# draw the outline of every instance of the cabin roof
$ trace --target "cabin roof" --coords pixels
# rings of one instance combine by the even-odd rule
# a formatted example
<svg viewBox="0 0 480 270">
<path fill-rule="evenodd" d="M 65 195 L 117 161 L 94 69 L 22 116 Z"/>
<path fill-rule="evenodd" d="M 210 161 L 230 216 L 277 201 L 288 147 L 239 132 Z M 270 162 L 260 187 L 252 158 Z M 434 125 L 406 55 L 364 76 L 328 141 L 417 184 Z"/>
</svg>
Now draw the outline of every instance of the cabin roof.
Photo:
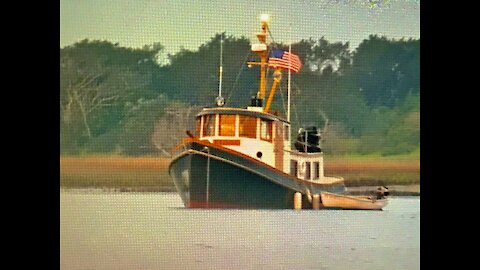
<svg viewBox="0 0 480 270">
<path fill-rule="evenodd" d="M 279 121 L 283 122 L 287 124 L 291 124 L 288 121 L 276 115 L 268 113 L 256 111 L 245 109 L 239 108 L 217 107 L 213 108 L 205 108 L 199 113 L 198 113 L 196 117 L 199 117 L 204 115 L 219 114 L 225 114 L 244 115 L 258 117 L 264 119 L 275 121 Z"/>
</svg>

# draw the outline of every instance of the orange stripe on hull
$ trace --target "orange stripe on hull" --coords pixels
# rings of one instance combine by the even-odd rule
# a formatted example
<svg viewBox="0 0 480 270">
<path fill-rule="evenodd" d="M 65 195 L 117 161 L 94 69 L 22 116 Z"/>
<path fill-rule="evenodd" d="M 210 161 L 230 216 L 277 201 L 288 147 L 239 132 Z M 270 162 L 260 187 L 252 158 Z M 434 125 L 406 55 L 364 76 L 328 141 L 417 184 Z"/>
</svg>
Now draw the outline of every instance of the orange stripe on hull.
<svg viewBox="0 0 480 270">
<path fill-rule="evenodd" d="M 214 144 L 223 145 L 231 145 L 240 146 L 240 140 L 224 140 L 218 139 L 220 140 L 213 140 Z"/>
</svg>

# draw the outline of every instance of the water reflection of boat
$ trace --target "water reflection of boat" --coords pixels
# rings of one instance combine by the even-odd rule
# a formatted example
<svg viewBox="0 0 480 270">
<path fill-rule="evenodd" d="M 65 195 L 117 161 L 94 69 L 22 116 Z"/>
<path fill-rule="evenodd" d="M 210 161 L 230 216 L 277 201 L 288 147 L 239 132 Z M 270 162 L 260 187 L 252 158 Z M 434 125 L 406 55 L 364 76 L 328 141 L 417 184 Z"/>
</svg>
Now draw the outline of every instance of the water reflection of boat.
<svg viewBox="0 0 480 270">
<path fill-rule="evenodd" d="M 385 197 L 378 198 L 375 196 L 355 196 L 325 192 L 320 192 L 321 200 L 321 204 L 326 208 L 342 209 L 361 210 L 382 210 L 388 203 L 388 199 Z"/>
<path fill-rule="evenodd" d="M 289 51 L 285 51 L 267 46 L 268 19 L 262 19 L 261 32 L 256 34 L 260 43 L 252 45 L 251 49 L 260 57 L 260 62 L 247 62 L 251 66 L 260 66 L 260 83 L 257 95 L 246 108 L 234 108 L 224 107 L 224 101 L 221 95 L 221 84 L 216 107 L 203 109 L 196 117 L 196 133 L 188 132 L 189 137 L 184 139 L 177 148 L 169 167 L 169 172 L 182 199 L 185 206 L 191 208 L 294 208 L 294 197 L 301 194 L 302 208 L 312 208 L 311 194 L 318 196 L 321 192 L 330 192 L 337 193 L 345 191 L 344 180 L 340 177 L 328 177 L 324 175 L 323 164 L 323 153 L 319 146 L 319 133 L 315 127 L 307 127 L 299 132 L 295 145 L 295 149 L 291 149 L 290 132 L 290 115 L 289 110 L 285 119 L 270 111 L 270 108 L 276 88 L 281 79 L 282 71 L 297 72 L 301 69 L 300 59 Z M 266 74 L 273 68 L 273 80 L 266 103 Z"/>
</svg>

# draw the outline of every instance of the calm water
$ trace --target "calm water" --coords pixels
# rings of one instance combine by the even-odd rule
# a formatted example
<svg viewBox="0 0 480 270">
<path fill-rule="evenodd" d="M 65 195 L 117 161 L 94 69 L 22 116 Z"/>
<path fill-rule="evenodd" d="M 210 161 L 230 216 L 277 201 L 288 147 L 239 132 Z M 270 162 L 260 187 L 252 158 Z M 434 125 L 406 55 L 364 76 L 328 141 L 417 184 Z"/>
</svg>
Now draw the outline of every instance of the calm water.
<svg viewBox="0 0 480 270">
<path fill-rule="evenodd" d="M 382 211 L 359 211 L 331 210 L 327 211 L 261 210 L 201 210 L 185 209 L 177 193 L 109 193 L 98 191 L 62 191 L 60 193 L 60 262 L 62 270 L 73 269 L 370 269 L 420 269 L 420 197 L 392 197 L 389 205 Z"/>
</svg>

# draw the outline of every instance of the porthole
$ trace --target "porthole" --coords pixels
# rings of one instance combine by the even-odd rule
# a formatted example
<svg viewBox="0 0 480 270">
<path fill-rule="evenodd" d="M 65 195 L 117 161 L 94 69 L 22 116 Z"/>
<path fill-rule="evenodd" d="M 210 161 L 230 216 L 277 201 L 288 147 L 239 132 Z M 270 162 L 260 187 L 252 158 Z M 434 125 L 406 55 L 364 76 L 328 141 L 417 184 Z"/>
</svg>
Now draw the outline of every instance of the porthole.
<svg viewBox="0 0 480 270">
<path fill-rule="evenodd" d="M 259 158 L 261 158 L 263 154 L 261 153 L 263 152 L 258 151 L 260 152 L 257 152 L 256 156 Z"/>
</svg>

